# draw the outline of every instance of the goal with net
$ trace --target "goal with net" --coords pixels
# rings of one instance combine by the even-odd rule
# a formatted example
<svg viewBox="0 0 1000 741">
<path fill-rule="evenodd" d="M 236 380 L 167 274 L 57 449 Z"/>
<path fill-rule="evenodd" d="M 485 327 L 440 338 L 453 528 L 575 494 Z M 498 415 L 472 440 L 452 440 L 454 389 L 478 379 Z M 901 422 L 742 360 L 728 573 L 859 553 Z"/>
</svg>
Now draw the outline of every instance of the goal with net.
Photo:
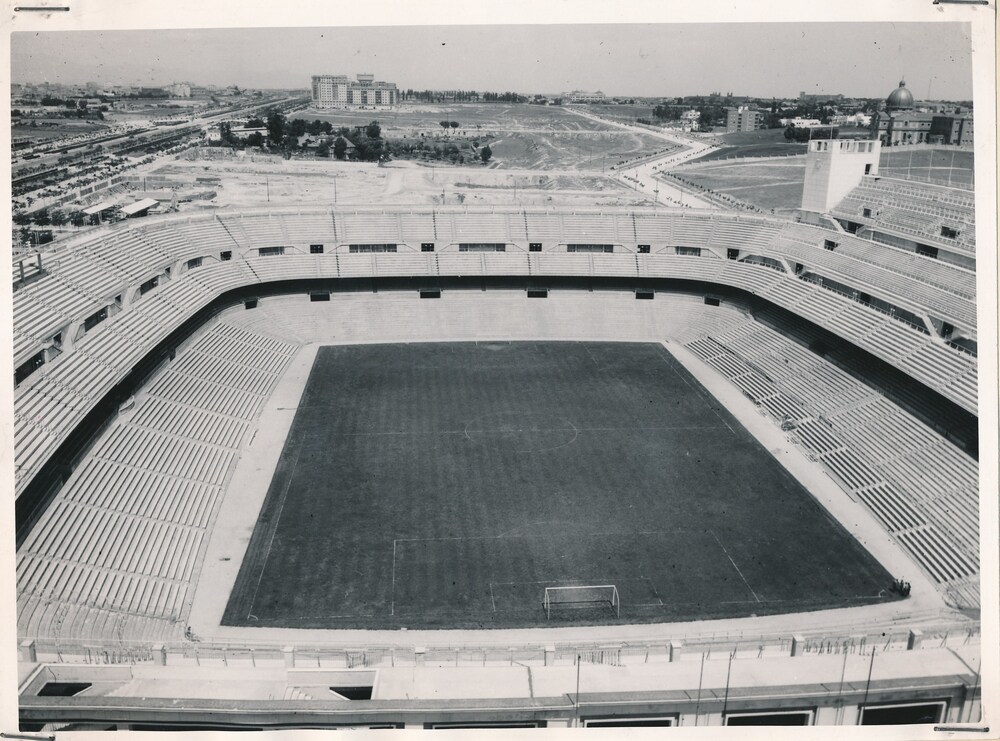
<svg viewBox="0 0 1000 741">
<path fill-rule="evenodd" d="M 552 611 L 562 608 L 573 609 L 609 607 L 620 618 L 620 599 L 616 585 L 575 585 L 573 586 L 545 587 L 543 605 L 546 612 L 547 619 L 551 619 Z"/>
</svg>

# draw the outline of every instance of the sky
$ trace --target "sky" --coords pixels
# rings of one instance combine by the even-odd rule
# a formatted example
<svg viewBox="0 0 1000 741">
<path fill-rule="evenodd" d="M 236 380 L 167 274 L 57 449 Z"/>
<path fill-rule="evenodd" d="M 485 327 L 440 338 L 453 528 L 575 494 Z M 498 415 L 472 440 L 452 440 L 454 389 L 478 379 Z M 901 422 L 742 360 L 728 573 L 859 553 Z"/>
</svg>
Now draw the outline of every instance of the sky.
<svg viewBox="0 0 1000 741">
<path fill-rule="evenodd" d="M 956 23 L 865 23 L 762 23 L 720 24 L 415 26 L 13 33 L 11 40 L 13 82 L 86 83 L 156 85 L 185 81 L 196 84 L 261 88 L 308 88 L 310 75 L 369 72 L 404 89 L 466 89 L 550 94 L 579 89 L 621 96 L 682 96 L 716 91 L 763 97 L 794 97 L 801 91 L 884 98 L 903 77 L 916 99 L 972 99 L 972 56 L 968 25 Z"/>
</svg>

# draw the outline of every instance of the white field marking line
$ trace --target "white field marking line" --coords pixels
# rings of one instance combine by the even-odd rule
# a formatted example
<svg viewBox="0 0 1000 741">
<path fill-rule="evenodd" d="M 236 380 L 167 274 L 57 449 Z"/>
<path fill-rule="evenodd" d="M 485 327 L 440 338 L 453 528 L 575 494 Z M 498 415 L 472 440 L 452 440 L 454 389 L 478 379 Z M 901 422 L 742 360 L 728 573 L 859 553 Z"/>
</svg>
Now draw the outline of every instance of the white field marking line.
<svg viewBox="0 0 1000 741">
<path fill-rule="evenodd" d="M 491 602 L 493 610 L 495 613 L 497 611 L 496 608 L 492 582 L 489 584 L 490 588 Z"/>
<path fill-rule="evenodd" d="M 560 579 L 556 580 L 550 579 L 548 580 L 508 582 L 502 582 L 490 583 L 499 586 L 511 586 L 537 584 L 567 584 L 566 588 L 577 587 L 603 587 L 618 586 L 611 580 L 603 579 Z M 620 583 L 627 581 L 641 580 L 645 580 L 645 577 L 635 577 L 633 578 L 616 580 Z M 568 582 L 579 582 L 579 584 L 568 584 Z M 564 588 L 562 587 L 552 587 L 555 588 Z"/>
<path fill-rule="evenodd" d="M 743 581 L 747 588 L 751 593 L 756 601 L 757 603 L 761 602 L 760 598 L 757 595 L 747 581 L 739 568 L 713 530 L 712 532 L 713 536 Z"/>
<path fill-rule="evenodd" d="M 395 576 L 396 547 L 397 541 L 395 538 L 393 541 L 392 566 L 391 595 L 391 604 L 390 615 L 394 615 L 394 598 Z"/>
<path fill-rule="evenodd" d="M 656 598 L 660 606 L 664 606 L 664 603 L 658 594 L 654 584 L 651 580 L 646 577 L 638 577 L 642 580 L 648 581 L 651 589 L 652 589 L 654 597 Z"/>
<path fill-rule="evenodd" d="M 706 425 L 665 426 L 587 427 L 578 427 L 569 422 L 569 427 L 545 428 L 538 428 L 534 427 L 511 429 L 507 428 L 485 429 L 472 430 L 476 433 L 489 434 L 502 433 L 506 434 L 517 433 L 579 432 L 621 432 L 642 431 L 640 432 L 683 430 L 718 430 L 718 426 Z M 357 432 L 330 433 L 328 437 L 350 437 L 411 436 L 415 437 L 424 436 L 469 435 L 467 430 L 445 430 L 441 431 Z M 720 418 L 725 425 L 725 420 Z"/>
<path fill-rule="evenodd" d="M 367 615 L 344 614 L 342 615 L 321 615 L 301 616 L 289 617 L 280 619 L 283 622 L 289 622 L 309 620 L 348 619 L 367 619 Z M 280 625 L 272 626 L 277 629 L 281 627 Z M 316 628 L 316 630 L 323 630 L 323 628 Z"/>
<path fill-rule="evenodd" d="M 252 608 L 256 598 L 263 576 L 269 556 L 278 528 L 289 488 L 295 472 L 302 447 L 300 446 L 296 452 L 295 458 L 292 469 L 287 478 L 277 516 L 274 522 L 274 527 L 261 569 L 252 599 L 248 608 L 247 620 L 251 618 Z"/>
<path fill-rule="evenodd" d="M 660 356 L 661 360 L 668 365 L 675 374 L 699 396 L 704 398 L 704 394 L 689 383 L 687 379 L 681 374 L 677 370 L 672 363 L 668 362 L 661 354 Z M 736 434 L 732 427 L 728 423 L 709 403 L 708 406 L 713 412 L 734 435 Z M 675 363 L 680 363 L 666 347 L 666 345 L 661 343 L 662 349 L 667 352 L 670 357 Z M 712 400 L 718 401 L 703 385 L 702 390 L 707 393 Z"/>
<path fill-rule="evenodd" d="M 575 443 L 579 436 L 580 430 L 570 422 L 570 426 L 573 430 L 574 433 L 572 438 L 568 441 L 559 445 L 537 449 L 519 449 L 514 452 L 521 453 L 539 453 L 548 452 L 567 447 Z"/>
<path fill-rule="evenodd" d="M 500 539 L 551 538 L 551 534 L 529 535 L 508 535 L 516 529 L 496 535 L 468 536 L 449 536 L 422 538 L 398 538 L 394 542 L 404 542 L 456 541 L 467 540 Z M 686 531 L 681 528 L 669 531 L 638 531 L 634 533 L 625 533 L 625 535 L 671 535 Z M 609 533 L 574 534 L 573 538 L 589 537 L 594 538 L 598 537 L 607 538 Z M 542 521 L 538 523 L 529 523 L 522 527 L 529 527 L 534 524 L 545 524 L 549 521 Z M 497 582 L 497 584 L 535 583 L 533 582 L 507 582 L 503 583 Z M 630 580 L 649 579 L 646 577 L 629 577 Z M 551 521 L 558 524 L 563 521 Z"/>
</svg>

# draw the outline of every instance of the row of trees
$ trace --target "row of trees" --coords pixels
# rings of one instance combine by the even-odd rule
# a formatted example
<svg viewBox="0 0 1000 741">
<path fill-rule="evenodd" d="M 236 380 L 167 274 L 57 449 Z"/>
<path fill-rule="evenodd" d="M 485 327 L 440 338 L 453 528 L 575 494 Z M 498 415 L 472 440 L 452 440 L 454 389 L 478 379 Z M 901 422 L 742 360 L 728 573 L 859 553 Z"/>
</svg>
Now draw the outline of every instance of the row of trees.
<svg viewBox="0 0 1000 741">
<path fill-rule="evenodd" d="M 457 163 L 465 162 L 465 158 L 454 144 L 445 149 L 388 142 L 382 136 L 382 127 L 376 119 L 363 126 L 333 128 L 332 123 L 318 120 L 289 119 L 278 110 L 271 110 L 266 118 L 252 118 L 247 123 L 247 128 L 259 129 L 241 140 L 227 123 L 219 127 L 224 146 L 241 147 L 246 146 L 263 148 L 275 152 L 281 152 L 286 158 L 301 150 L 300 137 L 306 134 L 326 137 L 315 149 L 316 156 L 344 160 L 350 147 L 354 148 L 354 158 L 363 161 L 380 161 L 389 159 L 392 154 L 410 155 L 425 152 L 437 159 L 446 158 Z M 477 150 L 477 155 L 485 165 L 492 157 L 492 149 L 487 145 Z M 461 125 L 456 121 L 440 121 L 441 128 L 455 130 Z"/>
<path fill-rule="evenodd" d="M 653 120 L 662 121 L 678 121 L 683 110 L 694 109 L 701 114 L 700 121 L 703 131 L 713 126 L 724 125 L 726 120 L 726 108 L 735 104 L 725 98 L 715 94 L 707 97 L 701 96 L 691 96 L 666 100 L 654 107 L 652 111 Z M 816 119 L 825 125 L 829 124 L 832 116 L 837 115 L 839 109 L 836 101 L 803 101 L 793 107 L 782 107 L 776 99 L 772 99 L 769 105 L 759 100 L 746 102 L 765 109 L 764 121 L 765 128 L 781 128 L 781 119 L 790 118 Z M 878 110 L 879 100 L 873 99 L 864 102 L 860 108 L 861 112 L 872 113 Z"/>
<path fill-rule="evenodd" d="M 811 139 L 834 139 L 838 137 L 839 131 L 838 127 L 810 128 L 804 127 L 800 128 L 790 124 L 785 130 L 784 136 L 786 140 L 802 143 L 808 142 Z"/>
<path fill-rule="evenodd" d="M 282 153 L 287 159 L 302 148 L 299 139 L 305 135 L 322 136 L 328 139 L 337 136 L 333 141 L 322 141 L 315 152 L 321 157 L 328 157 L 332 154 L 339 159 L 345 159 L 349 142 L 354 145 L 358 158 L 375 162 L 385 154 L 381 134 L 381 128 L 377 121 L 351 129 L 345 126 L 335 130 L 329 121 L 314 120 L 310 122 L 299 118 L 288 119 L 280 110 L 272 109 L 266 118 L 257 117 L 248 120 L 245 127 L 264 131 L 255 131 L 245 137 L 238 137 L 231 125 L 225 123 L 220 126 L 220 134 L 223 145 L 237 148 L 256 147 Z"/>
<path fill-rule="evenodd" d="M 37 226 L 63 226 L 68 223 L 78 227 L 85 225 L 87 217 L 80 210 L 68 214 L 60 209 L 43 208 L 31 214 L 20 212 L 13 212 L 13 224 L 24 227 L 33 224 Z"/>
<path fill-rule="evenodd" d="M 464 91 L 460 90 L 452 91 L 418 90 L 408 89 L 402 95 L 404 100 L 428 103 L 453 102 L 486 102 L 517 103 L 526 102 L 528 97 L 512 92 L 480 92 L 472 90 Z"/>
</svg>

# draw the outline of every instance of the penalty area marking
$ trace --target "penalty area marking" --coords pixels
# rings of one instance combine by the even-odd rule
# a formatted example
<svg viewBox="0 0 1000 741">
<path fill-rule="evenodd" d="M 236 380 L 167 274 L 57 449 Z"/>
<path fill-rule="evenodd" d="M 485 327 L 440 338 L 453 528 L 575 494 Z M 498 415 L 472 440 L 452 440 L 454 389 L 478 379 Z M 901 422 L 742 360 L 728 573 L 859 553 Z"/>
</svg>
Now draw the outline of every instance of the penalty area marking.
<svg viewBox="0 0 1000 741">
<path fill-rule="evenodd" d="M 714 538 L 730 562 L 741 578 L 741 579 L 754 598 L 757 603 L 761 602 L 761 600 L 749 584 L 741 571 L 732 558 L 723 544 L 714 531 L 711 531 Z"/>
<path fill-rule="evenodd" d="M 275 519 L 271 537 L 270 537 L 268 546 L 253 595 L 249 604 L 247 617 L 248 621 L 252 616 L 256 621 L 257 617 L 252 615 L 252 609 L 264 574 L 271 550 L 277 531 L 292 479 L 294 475 L 302 448 L 300 446 L 296 453 L 292 468 L 286 480 L 278 513 Z"/>
<path fill-rule="evenodd" d="M 395 584 L 396 562 L 396 549 L 397 539 L 393 539 L 392 566 L 391 589 L 391 604 L 390 615 L 394 615 L 394 598 Z"/>
</svg>

